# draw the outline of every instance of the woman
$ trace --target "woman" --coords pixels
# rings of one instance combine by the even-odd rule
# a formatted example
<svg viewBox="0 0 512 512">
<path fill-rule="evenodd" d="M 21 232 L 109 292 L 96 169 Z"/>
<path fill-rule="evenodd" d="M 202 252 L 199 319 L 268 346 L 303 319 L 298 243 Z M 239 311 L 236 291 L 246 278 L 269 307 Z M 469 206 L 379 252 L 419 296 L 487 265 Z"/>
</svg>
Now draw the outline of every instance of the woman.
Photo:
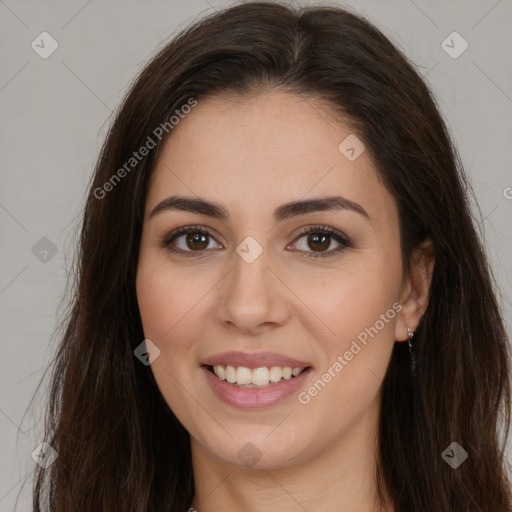
<svg viewBox="0 0 512 512">
<path fill-rule="evenodd" d="M 199 21 L 164 47 L 139 75 L 118 112 L 98 161 L 84 214 L 74 298 L 55 363 L 45 439 L 59 455 L 47 469 L 39 469 L 34 490 L 34 510 L 211 511 L 215 510 L 402 511 L 512 511 L 512 498 L 499 427 L 508 432 L 510 413 L 510 353 L 485 254 L 471 219 L 467 183 L 444 124 L 427 87 L 404 56 L 375 27 L 359 17 L 336 7 L 293 9 L 284 5 L 257 2 L 240 4 Z"/>
</svg>

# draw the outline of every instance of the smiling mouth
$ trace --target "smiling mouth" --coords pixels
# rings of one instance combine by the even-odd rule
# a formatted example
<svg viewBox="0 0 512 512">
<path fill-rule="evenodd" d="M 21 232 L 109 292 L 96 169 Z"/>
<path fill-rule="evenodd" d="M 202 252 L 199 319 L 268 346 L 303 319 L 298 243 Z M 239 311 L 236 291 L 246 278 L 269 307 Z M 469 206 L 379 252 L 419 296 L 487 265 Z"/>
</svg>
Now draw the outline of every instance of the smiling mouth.
<svg viewBox="0 0 512 512">
<path fill-rule="evenodd" d="M 289 380 L 298 376 L 311 367 L 285 367 L 279 366 L 250 368 L 241 366 L 223 365 L 205 365 L 207 369 L 221 381 L 225 381 L 237 387 L 246 388 L 261 388 L 271 386 L 285 380 Z"/>
</svg>

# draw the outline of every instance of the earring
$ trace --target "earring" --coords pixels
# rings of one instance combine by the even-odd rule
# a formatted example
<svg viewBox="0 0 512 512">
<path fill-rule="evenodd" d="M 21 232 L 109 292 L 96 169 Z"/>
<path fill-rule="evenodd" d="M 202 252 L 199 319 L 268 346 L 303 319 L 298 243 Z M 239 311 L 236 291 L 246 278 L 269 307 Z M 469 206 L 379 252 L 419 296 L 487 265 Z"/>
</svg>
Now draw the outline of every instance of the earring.
<svg viewBox="0 0 512 512">
<path fill-rule="evenodd" d="M 412 375 L 416 377 L 416 362 L 411 341 L 414 335 L 414 333 L 411 329 L 407 327 L 407 332 L 409 337 L 408 342 L 409 349 L 411 360 L 411 365 Z"/>
</svg>

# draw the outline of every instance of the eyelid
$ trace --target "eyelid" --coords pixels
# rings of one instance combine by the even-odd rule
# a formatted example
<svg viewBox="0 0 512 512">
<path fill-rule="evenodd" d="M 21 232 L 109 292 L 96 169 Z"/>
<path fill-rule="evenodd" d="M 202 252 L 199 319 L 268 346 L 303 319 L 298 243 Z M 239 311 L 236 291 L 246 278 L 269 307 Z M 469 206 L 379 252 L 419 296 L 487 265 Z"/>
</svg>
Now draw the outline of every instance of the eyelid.
<svg viewBox="0 0 512 512">
<path fill-rule="evenodd" d="M 329 226 L 323 225 L 312 225 L 301 228 L 295 236 L 294 242 L 298 238 L 302 237 L 306 234 L 321 233 L 325 233 L 340 239 L 342 243 L 348 246 L 353 246 L 348 236 L 342 232 L 336 229 Z"/>
<path fill-rule="evenodd" d="M 347 248 L 353 247 L 351 240 L 342 232 L 329 226 L 323 225 L 312 225 L 303 227 L 296 235 L 292 243 L 295 243 L 299 239 L 308 234 L 326 234 L 336 241 L 339 245 L 334 249 L 326 251 L 314 252 L 316 251 L 298 251 L 303 257 L 316 259 L 321 258 L 327 258 L 339 254 Z"/>
<path fill-rule="evenodd" d="M 222 245 L 217 239 L 217 234 L 212 235 L 213 229 L 200 225 L 188 225 L 177 228 L 164 236 L 159 244 L 163 248 L 167 249 L 171 252 L 187 256 L 202 256 L 207 252 L 206 250 L 198 251 L 187 251 L 180 249 L 170 249 L 169 246 L 179 236 L 189 233 L 202 233 L 207 235 L 220 245 Z"/>
<path fill-rule="evenodd" d="M 163 237 L 163 241 L 169 241 L 176 236 L 182 234 L 192 232 L 198 232 L 205 233 L 214 238 L 217 237 L 216 232 L 212 229 L 208 227 L 201 225 L 185 225 L 187 226 L 182 226 L 175 229 L 168 233 Z"/>
</svg>

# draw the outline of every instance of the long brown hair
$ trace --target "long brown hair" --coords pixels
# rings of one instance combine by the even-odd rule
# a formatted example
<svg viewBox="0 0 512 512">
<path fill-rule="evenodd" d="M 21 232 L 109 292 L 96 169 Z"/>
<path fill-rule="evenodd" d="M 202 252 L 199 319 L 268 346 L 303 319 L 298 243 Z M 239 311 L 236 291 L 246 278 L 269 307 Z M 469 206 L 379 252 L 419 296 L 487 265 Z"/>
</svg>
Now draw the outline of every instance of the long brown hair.
<svg viewBox="0 0 512 512">
<path fill-rule="evenodd" d="M 297 9 L 277 3 L 249 2 L 231 7 L 198 21 L 164 46 L 138 76 L 117 112 L 97 162 L 85 208 L 77 256 L 72 298 L 52 370 L 45 439 L 58 453 L 58 458 L 46 469 L 38 468 L 34 480 L 33 511 L 186 511 L 195 495 L 189 435 L 165 403 L 150 370 L 133 356 L 144 337 L 134 288 L 147 185 L 164 137 L 156 137 L 154 132 L 187 102 L 228 91 L 242 95 L 277 88 L 309 98 L 323 99 L 331 112 L 351 121 L 370 152 L 382 179 L 398 204 L 404 268 L 409 269 L 412 250 L 428 237 L 433 242 L 436 258 L 428 308 L 414 336 L 417 376 L 411 374 L 406 343 L 396 343 L 382 387 L 382 413 L 380 421 L 377 482 L 382 496 L 390 495 L 397 511 L 434 512 L 461 511 L 512 512 L 512 497 L 504 454 L 510 419 L 510 356 L 508 342 L 496 297 L 496 289 L 470 209 L 471 190 L 430 91 L 408 60 L 381 32 L 364 19 L 341 8 L 323 6 Z M 159 145 L 117 180 L 111 179 L 150 137 Z M 455 441 L 469 454 L 467 460 L 455 469 L 444 461 L 441 453 Z"/>
</svg>

